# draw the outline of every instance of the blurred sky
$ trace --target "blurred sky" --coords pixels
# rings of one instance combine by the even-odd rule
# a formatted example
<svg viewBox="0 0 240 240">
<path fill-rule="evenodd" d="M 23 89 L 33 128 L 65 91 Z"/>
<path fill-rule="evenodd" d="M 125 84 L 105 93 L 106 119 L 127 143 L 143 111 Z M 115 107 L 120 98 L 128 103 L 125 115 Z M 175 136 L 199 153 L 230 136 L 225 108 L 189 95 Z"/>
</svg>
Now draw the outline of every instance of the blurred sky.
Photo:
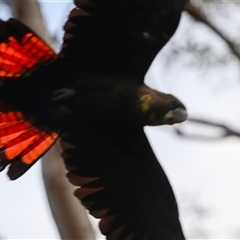
<svg viewBox="0 0 240 240">
<path fill-rule="evenodd" d="M 229 239 L 240 238 L 240 150 L 240 139 L 233 137 L 215 142 L 203 141 L 194 141 L 181 138 L 175 135 L 170 125 L 162 127 L 147 127 L 146 131 L 153 148 L 168 176 L 176 194 L 178 200 L 182 222 L 186 236 L 191 237 L 194 230 L 203 231 L 207 238 Z M 161 91 L 172 93 L 182 100 L 186 104 L 190 117 L 200 117 L 226 124 L 240 131 L 240 108 L 236 108 L 240 101 L 240 64 L 235 58 L 230 56 L 227 46 L 214 34 L 201 24 L 192 22 L 186 14 L 184 14 L 178 30 L 172 39 L 156 58 L 146 78 L 147 84 Z M 38 162 L 31 170 L 18 180 L 13 182 L 9 181 L 4 173 L 0 175 L 0 234 L 3 239 L 50 239 L 59 238 L 57 231 L 50 214 L 40 174 L 40 165 Z M 235 6 L 231 3 L 224 2 L 225 13 L 221 7 L 212 7 L 211 16 L 218 25 L 232 37 L 236 37 L 240 32 L 240 26 L 239 11 L 239 5 Z M 55 33 L 60 31 L 62 25 L 68 14 L 71 7 L 69 2 L 65 1 L 40 2 L 50 31 Z M 176 46 L 178 50 L 183 49 L 190 39 L 202 46 L 209 45 L 213 52 L 207 59 L 203 59 L 201 64 L 188 52 L 172 55 Z M 196 131 L 202 134 L 213 133 L 207 128 L 197 129 L 195 125 L 182 124 L 182 128 L 189 132 Z M 6 19 L 7 15 L 0 4 L 0 13 L 2 18 Z M 214 64 L 214 55 L 223 60 L 219 64 Z M 192 212 L 192 208 L 200 210 L 201 218 Z"/>
</svg>

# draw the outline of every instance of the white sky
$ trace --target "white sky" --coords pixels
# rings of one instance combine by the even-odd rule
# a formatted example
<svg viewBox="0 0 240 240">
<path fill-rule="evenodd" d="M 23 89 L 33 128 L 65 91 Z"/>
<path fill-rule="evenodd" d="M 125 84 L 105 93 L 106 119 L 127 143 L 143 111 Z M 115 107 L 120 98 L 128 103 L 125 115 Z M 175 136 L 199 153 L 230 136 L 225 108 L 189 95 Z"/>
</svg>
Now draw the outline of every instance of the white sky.
<svg viewBox="0 0 240 240">
<path fill-rule="evenodd" d="M 156 127 L 147 128 L 147 133 L 154 150 L 161 162 L 169 177 L 179 202 L 182 223 L 185 230 L 186 236 L 191 236 L 191 230 L 201 224 L 200 228 L 206 231 L 209 238 L 227 239 L 240 238 L 240 147 L 240 139 L 231 138 L 215 142 L 200 142 L 179 138 L 172 133 L 172 126 Z M 214 52 L 222 56 L 227 56 L 229 50 L 216 36 L 199 24 L 194 25 L 188 21 L 188 17 L 184 15 L 180 27 L 172 40 L 157 57 L 147 77 L 148 84 L 162 91 L 173 93 L 185 103 L 189 111 L 189 115 L 203 117 L 225 123 L 240 130 L 239 120 L 240 116 L 240 108 L 236 108 L 240 101 L 240 63 L 233 59 L 219 67 L 214 67 L 210 69 L 206 67 L 199 70 L 188 62 L 191 57 L 188 53 L 171 61 L 166 66 L 166 59 L 174 44 L 184 45 L 188 34 L 199 43 L 208 43 L 213 47 Z M 39 162 L 30 171 L 17 181 L 13 182 L 9 181 L 4 173 L 0 174 L 0 235 L 5 239 L 53 239 L 59 237 L 49 211 L 41 179 Z M 69 2 L 56 3 L 44 2 L 43 9 L 48 21 L 54 21 L 48 26 L 51 31 L 59 27 L 59 22 L 63 15 L 67 15 L 69 10 Z M 201 221 L 189 212 L 188 204 L 201 206 L 209 211 L 209 215 Z M 231 32 L 231 36 L 235 36 L 240 33 L 240 21 L 237 27 L 231 26 L 234 31 L 230 31 L 229 23 L 223 13 L 215 19 L 227 31 Z M 232 18 L 240 18 L 237 14 L 231 14 Z M 226 3 L 226 9 L 235 10 Z M 189 131 L 195 131 L 195 128 L 188 128 Z M 52 9 L 54 9 L 54 17 L 52 17 Z M 206 129 L 201 129 L 201 132 L 206 132 Z"/>
</svg>

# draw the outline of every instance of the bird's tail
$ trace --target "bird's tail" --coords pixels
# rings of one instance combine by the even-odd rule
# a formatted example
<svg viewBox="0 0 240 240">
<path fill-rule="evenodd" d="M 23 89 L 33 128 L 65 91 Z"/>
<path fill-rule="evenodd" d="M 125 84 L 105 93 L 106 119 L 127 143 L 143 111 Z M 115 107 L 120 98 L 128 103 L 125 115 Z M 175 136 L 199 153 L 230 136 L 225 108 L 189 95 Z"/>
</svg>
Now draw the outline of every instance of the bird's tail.
<svg viewBox="0 0 240 240">
<path fill-rule="evenodd" d="M 34 121 L 25 118 L 23 112 L 15 110 L 15 106 L 9 106 L 0 95 L 0 172 L 8 165 L 10 165 L 8 172 L 10 179 L 15 179 L 19 177 L 29 169 L 54 143 L 58 137 L 57 133 L 44 131 L 34 126 Z M 34 33 L 28 28 L 15 19 L 11 19 L 5 22 L 0 20 L 0 84 L 3 85 L 10 81 L 23 81 L 28 76 L 40 65 L 47 64 L 53 60 L 57 56 L 51 48 Z M 9 95 L 5 91 L 3 95 Z"/>
</svg>

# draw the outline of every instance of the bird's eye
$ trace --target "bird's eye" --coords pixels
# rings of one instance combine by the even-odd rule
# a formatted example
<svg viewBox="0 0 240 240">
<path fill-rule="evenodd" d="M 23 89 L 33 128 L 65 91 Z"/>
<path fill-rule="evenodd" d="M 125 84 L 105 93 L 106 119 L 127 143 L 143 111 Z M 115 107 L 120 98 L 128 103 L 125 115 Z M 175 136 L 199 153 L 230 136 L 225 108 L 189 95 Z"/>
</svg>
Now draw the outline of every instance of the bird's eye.
<svg viewBox="0 0 240 240">
<path fill-rule="evenodd" d="M 153 41 L 152 42 L 157 40 L 155 38 L 151 33 L 144 31 L 146 32 L 142 32 L 142 34 L 143 38 L 149 41 Z"/>
<path fill-rule="evenodd" d="M 142 36 L 147 39 L 151 37 L 149 33 L 148 32 L 144 32 L 143 31 Z"/>
</svg>

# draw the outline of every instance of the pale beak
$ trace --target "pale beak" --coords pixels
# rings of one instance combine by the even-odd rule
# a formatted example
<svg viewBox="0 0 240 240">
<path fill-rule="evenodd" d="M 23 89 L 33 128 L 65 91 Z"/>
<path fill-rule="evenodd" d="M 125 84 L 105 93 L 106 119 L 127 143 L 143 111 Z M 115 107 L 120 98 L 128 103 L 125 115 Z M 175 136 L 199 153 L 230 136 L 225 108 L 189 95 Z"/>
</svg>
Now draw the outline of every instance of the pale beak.
<svg viewBox="0 0 240 240">
<path fill-rule="evenodd" d="M 169 124 L 171 125 L 176 123 L 180 123 L 186 120 L 187 118 L 187 114 L 186 109 L 185 109 L 181 107 L 180 107 L 178 108 L 177 108 L 173 110 L 171 110 L 164 115 L 163 120 L 163 124 Z"/>
</svg>

